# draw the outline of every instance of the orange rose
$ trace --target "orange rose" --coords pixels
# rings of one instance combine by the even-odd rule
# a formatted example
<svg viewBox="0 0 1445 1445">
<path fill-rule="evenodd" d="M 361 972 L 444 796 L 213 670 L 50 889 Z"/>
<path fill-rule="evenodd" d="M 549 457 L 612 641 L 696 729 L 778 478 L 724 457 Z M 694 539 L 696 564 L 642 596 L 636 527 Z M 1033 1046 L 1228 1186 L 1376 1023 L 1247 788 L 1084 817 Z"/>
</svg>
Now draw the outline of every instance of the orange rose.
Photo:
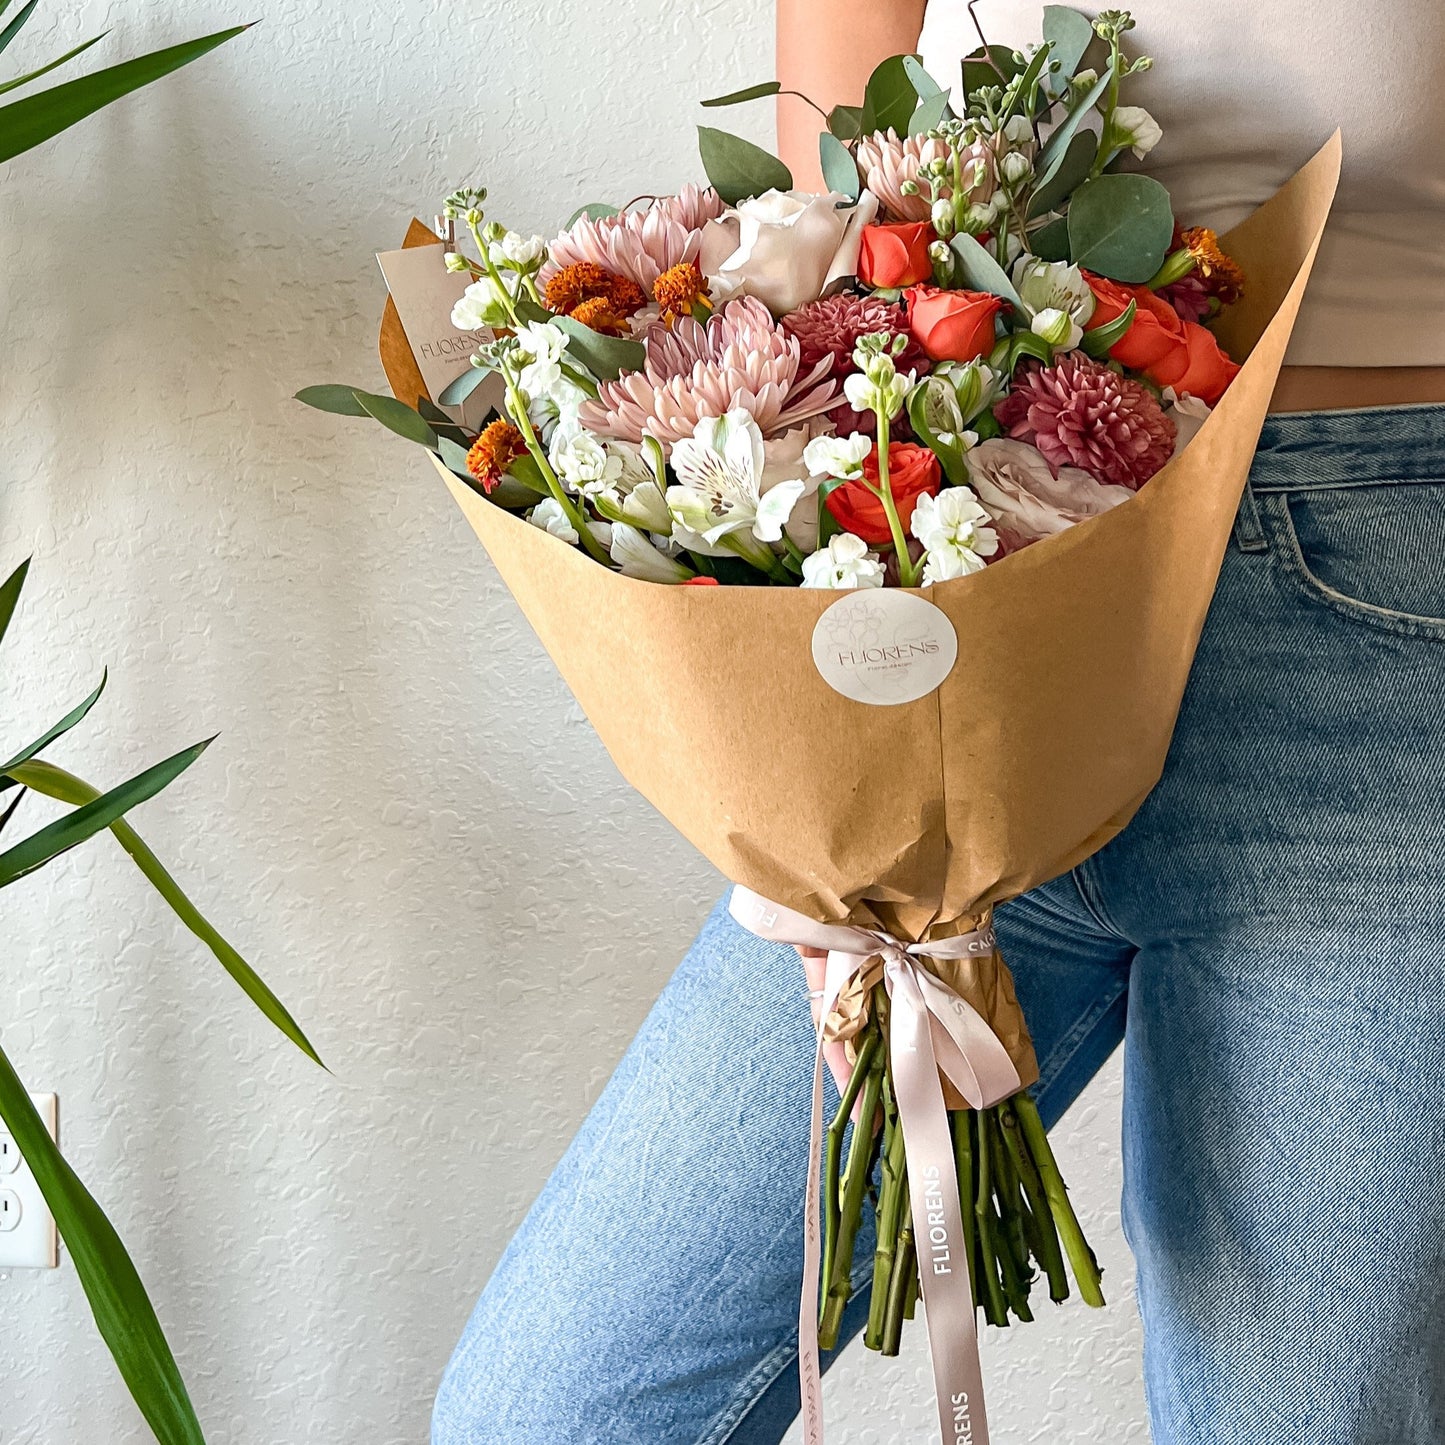
<svg viewBox="0 0 1445 1445">
<path fill-rule="evenodd" d="M 1180 352 L 1187 346 L 1185 324 L 1171 305 L 1144 286 L 1128 286 L 1085 272 L 1085 276 L 1095 297 L 1096 305 L 1090 324 L 1090 330 L 1112 323 L 1123 315 L 1131 300 L 1137 304 L 1136 316 L 1128 331 L 1110 350 L 1110 357 L 1128 368 L 1148 374 L 1151 367 L 1165 358 Z"/>
<path fill-rule="evenodd" d="M 960 290 L 945 290 L 927 285 L 917 285 L 906 292 L 909 326 L 914 336 L 932 360 L 967 362 L 986 356 L 995 345 L 995 321 L 1004 303 L 993 295 Z"/>
<path fill-rule="evenodd" d="M 905 535 L 919 497 L 925 494 L 936 495 L 942 482 L 939 460 L 927 447 L 894 441 L 888 448 L 890 489 Z M 889 543 L 893 538 L 882 502 L 858 480 L 843 483 L 828 494 L 824 503 L 840 527 L 870 543 Z M 877 445 L 863 462 L 864 477 L 876 488 L 879 480 Z"/>
<path fill-rule="evenodd" d="M 929 222 L 869 225 L 863 228 L 856 274 L 865 284 L 877 288 L 898 289 L 928 280 L 932 274 L 932 262 L 927 249 L 937 236 Z"/>
<path fill-rule="evenodd" d="M 1171 386 L 1179 393 L 1193 395 L 1212 408 L 1217 403 L 1240 369 L 1223 351 L 1217 340 L 1207 328 L 1197 323 L 1189 322 L 1186 326 L 1188 343 L 1182 353 L 1176 353 L 1157 365 L 1150 373 L 1150 379 L 1162 387 Z"/>
</svg>

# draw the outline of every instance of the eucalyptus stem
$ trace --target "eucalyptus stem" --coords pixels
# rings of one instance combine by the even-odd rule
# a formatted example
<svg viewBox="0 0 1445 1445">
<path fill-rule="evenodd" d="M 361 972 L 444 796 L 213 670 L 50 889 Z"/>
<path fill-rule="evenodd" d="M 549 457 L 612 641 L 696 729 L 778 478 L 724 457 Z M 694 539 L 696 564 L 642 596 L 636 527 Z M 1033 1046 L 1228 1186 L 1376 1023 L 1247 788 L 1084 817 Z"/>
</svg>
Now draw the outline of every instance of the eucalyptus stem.
<svg viewBox="0 0 1445 1445">
<path fill-rule="evenodd" d="M 1085 1237 L 1068 1196 L 1068 1191 L 1048 1142 L 1046 1131 L 1033 1100 L 1027 1093 L 1019 1093 L 1012 1101 L 1022 1134 L 1039 1173 L 1053 1219 L 1082 1298 L 1092 1307 L 1102 1307 L 1105 1302 L 1101 1286 L 1101 1273 L 1096 1258 Z"/>
<path fill-rule="evenodd" d="M 875 414 L 877 421 L 877 439 L 876 443 L 878 462 L 879 494 L 888 522 L 899 564 L 900 582 L 904 587 L 915 586 L 916 575 L 899 514 L 892 494 L 888 455 L 890 443 L 890 420 L 880 408 Z"/>
</svg>

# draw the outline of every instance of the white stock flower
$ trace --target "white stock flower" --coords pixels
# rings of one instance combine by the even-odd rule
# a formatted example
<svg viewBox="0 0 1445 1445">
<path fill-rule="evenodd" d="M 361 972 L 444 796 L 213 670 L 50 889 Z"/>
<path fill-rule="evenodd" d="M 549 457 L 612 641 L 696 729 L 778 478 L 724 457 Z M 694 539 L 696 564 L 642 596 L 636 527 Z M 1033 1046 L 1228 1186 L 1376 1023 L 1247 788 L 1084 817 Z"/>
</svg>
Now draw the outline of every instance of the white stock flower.
<svg viewBox="0 0 1445 1445">
<path fill-rule="evenodd" d="M 513 231 L 507 231 L 499 240 L 492 242 L 489 248 L 489 257 L 494 265 L 505 266 L 517 270 L 530 270 L 544 256 L 546 243 L 543 237 L 536 235 L 525 237 Z"/>
<path fill-rule="evenodd" d="M 530 322 L 516 332 L 516 349 L 513 355 L 513 365 L 519 368 L 517 384 L 527 403 L 529 417 L 547 438 L 551 436 L 553 427 L 561 423 L 575 420 L 580 406 L 587 398 L 586 393 L 564 373 L 561 365 L 566 346 L 566 336 L 560 329 L 546 323 Z"/>
<path fill-rule="evenodd" d="M 666 500 L 674 521 L 680 528 L 715 547 L 722 538 L 741 531 L 765 543 L 780 541 L 784 524 L 806 488 L 802 480 L 781 481 L 762 492 L 764 449 L 760 430 L 748 412 L 736 408 L 719 417 L 699 420 L 692 437 L 685 437 L 672 444 L 671 463 L 679 484 L 667 488 Z"/>
<path fill-rule="evenodd" d="M 886 368 L 877 366 L 875 358 L 875 365 L 867 372 L 861 371 L 852 373 L 844 379 L 844 395 L 855 411 L 870 411 L 887 415 L 890 421 L 900 412 L 917 380 L 915 372 L 898 373 L 890 362 Z"/>
<path fill-rule="evenodd" d="M 865 434 L 855 432 L 847 437 L 832 435 L 819 437 L 808 443 L 803 452 L 803 460 L 810 474 L 816 476 L 853 480 L 863 476 L 863 463 L 873 448 L 873 439 Z"/>
<path fill-rule="evenodd" d="M 604 442 L 580 426 L 574 419 L 562 419 L 553 433 L 549 446 L 549 461 L 567 490 L 589 497 L 617 485 L 623 474 L 623 458 L 610 451 Z"/>
<path fill-rule="evenodd" d="M 884 586 L 884 570 L 876 554 L 870 552 L 865 541 L 850 532 L 833 536 L 826 547 L 805 558 L 802 563 L 802 587 L 820 589 L 849 589 L 879 587 Z"/>
<path fill-rule="evenodd" d="M 579 543 L 579 535 L 567 517 L 560 504 L 554 497 L 548 497 L 538 502 L 527 515 L 527 520 L 551 535 L 573 545 Z"/>
<path fill-rule="evenodd" d="M 474 330 L 508 325 L 509 321 L 505 292 L 489 277 L 484 277 L 469 285 L 453 307 L 451 315 L 452 325 L 459 329 Z"/>
<path fill-rule="evenodd" d="M 918 499 L 910 523 L 910 531 L 925 547 L 927 555 L 922 581 L 924 586 L 983 570 L 986 558 L 998 552 L 999 538 L 990 525 L 991 517 L 968 487 L 957 486 L 943 489 L 936 497 L 925 494 Z"/>
<path fill-rule="evenodd" d="M 642 580 L 673 584 L 685 583 L 695 574 L 663 553 L 643 531 L 625 522 L 614 522 L 611 527 L 609 554 L 623 575 Z"/>
<path fill-rule="evenodd" d="M 1120 148 L 1128 148 L 1132 150 L 1136 158 L 1143 159 L 1158 145 L 1163 135 L 1162 129 L 1152 115 L 1145 108 L 1134 106 L 1120 106 L 1115 109 L 1110 122 L 1111 140 Z"/>
</svg>

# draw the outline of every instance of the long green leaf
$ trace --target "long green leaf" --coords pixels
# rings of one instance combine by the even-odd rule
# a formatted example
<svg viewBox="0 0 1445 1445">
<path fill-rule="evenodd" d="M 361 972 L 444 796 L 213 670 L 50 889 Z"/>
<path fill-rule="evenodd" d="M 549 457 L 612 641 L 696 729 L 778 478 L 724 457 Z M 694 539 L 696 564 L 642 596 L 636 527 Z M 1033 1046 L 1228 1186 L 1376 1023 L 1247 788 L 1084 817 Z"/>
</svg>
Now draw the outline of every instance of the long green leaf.
<svg viewBox="0 0 1445 1445">
<path fill-rule="evenodd" d="M 162 1445 L 204 1445 L 203 1434 L 178 1367 L 142 1281 L 117 1232 L 58 1149 L 7 1056 L 0 1049 L 0 1115 L 37 1182 L 74 1263 L 100 1331 L 135 1402 Z"/>
<path fill-rule="evenodd" d="M 97 687 L 87 698 L 40 737 L 0 766 L 0 775 L 9 773 L 17 766 L 29 760 L 83 719 L 104 691 L 108 675 L 106 671 Z"/>
<path fill-rule="evenodd" d="M 699 153 L 709 181 L 728 206 L 773 189 L 784 191 L 791 190 L 793 182 L 791 172 L 783 162 L 763 149 L 739 137 L 712 127 L 698 126 Z"/>
<path fill-rule="evenodd" d="M 781 83 L 775 80 L 758 83 L 722 96 L 710 98 L 698 103 L 705 108 L 725 107 L 775 95 L 781 91 Z"/>
<path fill-rule="evenodd" d="M 46 141 L 110 103 L 186 65 L 250 28 L 245 25 L 166 48 L 107 68 L 0 107 L 0 162 L 6 161 Z"/>
<path fill-rule="evenodd" d="M 161 791 L 200 756 L 212 739 L 207 739 L 153 766 L 62 818 L 38 830 L 20 843 L 0 854 L 0 888 L 7 886 L 108 827 L 129 809 Z"/>
<path fill-rule="evenodd" d="M 960 231 L 952 239 L 951 246 L 963 276 L 969 288 L 1001 297 L 1012 305 L 1023 315 L 1029 314 L 1008 275 L 976 238 Z"/>
<path fill-rule="evenodd" d="M 0 587 L 0 642 L 4 638 L 24 585 L 30 564 L 28 558 L 17 567 Z"/>
<path fill-rule="evenodd" d="M 19 88 L 53 71 L 83 53 L 108 35 L 110 31 L 105 31 L 81 44 L 40 68 L 0 84 L 0 94 Z"/>
<path fill-rule="evenodd" d="M 118 820 L 110 824 L 112 834 L 175 914 L 206 946 L 267 1019 L 319 1066 L 326 1066 L 295 1019 L 268 986 L 229 942 L 212 926 L 127 821 Z M 91 804 L 101 796 L 93 786 L 48 762 L 36 760 L 14 770 L 19 781 L 36 792 L 78 807 Z"/>
<path fill-rule="evenodd" d="M 0 53 L 5 50 L 28 20 L 36 7 L 38 0 L 28 0 L 28 2 L 16 16 L 0 32 Z"/>
</svg>

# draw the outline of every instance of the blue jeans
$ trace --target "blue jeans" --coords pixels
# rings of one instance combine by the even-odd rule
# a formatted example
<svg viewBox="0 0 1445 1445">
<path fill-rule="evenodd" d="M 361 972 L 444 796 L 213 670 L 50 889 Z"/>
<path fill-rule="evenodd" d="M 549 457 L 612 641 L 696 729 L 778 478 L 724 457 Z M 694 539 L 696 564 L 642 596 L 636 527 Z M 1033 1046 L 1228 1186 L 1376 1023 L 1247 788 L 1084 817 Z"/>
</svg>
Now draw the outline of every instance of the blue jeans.
<svg viewBox="0 0 1445 1445">
<path fill-rule="evenodd" d="M 1243 503 L 1162 780 L 1128 829 L 1083 866 L 998 911 L 998 928 L 1042 1061 L 1037 1102 L 1052 1124 L 1124 1038 L 1124 1223 L 1137 1263 L 1148 1403 L 1157 1445 L 1445 1445 L 1445 407 L 1271 418 Z M 718 910 L 677 972 L 496 1269 L 454 1354 L 435 1407 L 433 1445 L 760 1445 L 779 1441 L 798 1408 L 795 1338 L 812 1035 L 796 956 L 744 933 Z M 849 1310 L 854 1330 L 866 1312 L 866 1289 Z"/>
</svg>

